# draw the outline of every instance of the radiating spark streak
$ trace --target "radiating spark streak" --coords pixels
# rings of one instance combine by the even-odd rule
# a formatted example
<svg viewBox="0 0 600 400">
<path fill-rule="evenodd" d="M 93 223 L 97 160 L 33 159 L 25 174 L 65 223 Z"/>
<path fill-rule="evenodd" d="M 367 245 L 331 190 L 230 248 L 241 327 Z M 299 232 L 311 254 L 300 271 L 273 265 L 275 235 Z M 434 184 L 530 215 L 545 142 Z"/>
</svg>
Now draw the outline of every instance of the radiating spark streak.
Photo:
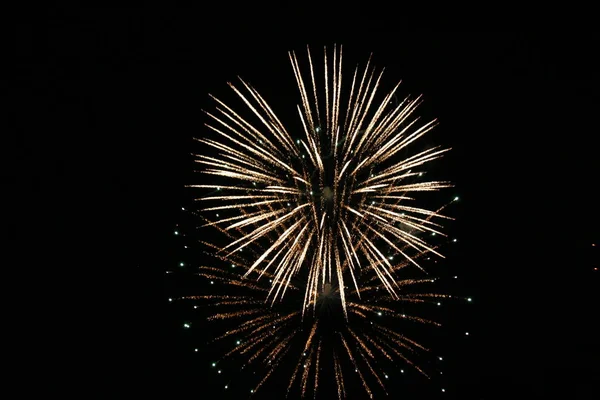
<svg viewBox="0 0 600 400">
<path fill-rule="evenodd" d="M 386 256 L 382 254 L 375 244 L 370 240 L 360 231 L 360 234 L 373 252 L 376 253 L 380 260 L 384 262 L 388 267 L 390 269 L 394 268 L 393 267 Z M 383 268 L 383 270 L 387 276 L 381 273 L 380 278 L 385 287 L 386 287 L 392 296 L 396 296 L 396 293 L 390 281 L 395 283 L 395 279 L 390 273 L 388 269 Z M 367 248 L 364 249 L 367 250 Z"/>
<path fill-rule="evenodd" d="M 253 126 L 246 121 L 233 110 L 224 103 L 212 95 L 211 98 L 214 100 L 228 111 L 228 114 L 221 110 L 220 111 L 239 126 L 246 132 L 252 136 L 256 140 L 264 140 L 271 145 L 274 150 L 276 149 L 272 143 L 259 131 Z M 292 145 L 287 149 L 293 149 L 293 145 Z M 284 139 L 284 143 L 288 144 L 287 143 Z"/>
<path fill-rule="evenodd" d="M 344 313 L 346 319 L 348 319 L 348 315 L 346 306 L 345 293 L 342 266 L 340 262 L 339 252 L 337 246 L 335 249 L 335 260 L 337 276 L 341 301 Z"/>
<path fill-rule="evenodd" d="M 364 361 L 371 373 L 379 384 L 384 390 L 385 392 L 385 385 L 384 385 L 376 371 L 375 371 L 368 358 L 364 356 L 364 355 L 360 348 L 359 347 L 358 352 L 362 357 Z M 387 391 L 386 394 L 387 396 Z"/>
<path fill-rule="evenodd" d="M 261 190 L 267 192 L 272 192 L 286 194 L 295 194 L 297 195 L 303 193 L 297 189 L 277 186 L 269 186 Z"/>
<path fill-rule="evenodd" d="M 376 190 L 377 189 L 389 186 L 388 184 L 376 184 L 378 185 L 374 185 L 359 189 L 352 192 L 354 194 L 368 192 L 375 192 Z"/>
<path fill-rule="evenodd" d="M 247 199 L 280 199 L 276 196 L 272 195 L 264 195 L 260 196 L 254 195 L 246 195 L 242 196 L 217 196 L 207 197 L 198 199 L 203 201 L 208 200 L 223 200 L 230 199 L 234 200 Z"/>
<path fill-rule="evenodd" d="M 289 393 L 294 383 L 300 367 L 301 363 L 302 362 L 298 362 L 297 364 L 296 362 L 296 366 L 292 375 L 287 389 L 287 393 L 286 397 L 289 396 Z"/>
<path fill-rule="evenodd" d="M 264 190 L 262 189 L 256 189 L 237 186 L 232 186 L 212 185 L 186 185 L 186 187 L 191 188 L 198 188 L 211 189 L 218 190 L 222 189 L 229 190 L 235 190 L 247 192 L 261 192 Z"/>
<path fill-rule="evenodd" d="M 318 98 L 317 91 L 317 87 L 315 81 L 314 70 L 312 60 L 310 53 L 309 47 L 307 45 L 307 54 L 309 62 L 310 68 L 310 72 L 313 90 L 313 94 L 315 103 L 315 107 L 317 115 L 317 120 L 319 125 L 321 125 L 321 121 L 320 116 Z"/>
<path fill-rule="evenodd" d="M 256 144 L 232 126 L 212 113 L 206 112 L 207 115 L 213 120 L 218 123 L 241 139 L 248 143 L 245 144 L 226 134 L 219 129 L 208 124 L 206 126 L 225 137 L 237 144 L 241 144 L 247 149 L 252 151 L 257 154 L 263 154 L 263 160 L 265 155 L 274 157 L 276 155 L 260 147 L 256 146 Z M 242 126 L 243 130 L 253 136 L 255 140 L 266 140 L 270 144 L 268 140 L 253 128 L 253 132 L 250 131 Z M 279 149 L 275 148 L 274 149 L 271 144 L 271 150 L 274 150 L 276 153 L 281 154 Z M 231 119 L 229 115 L 218 109 L 218 110 Z M 259 138 L 256 137 L 253 133 L 258 133 Z"/>
<path fill-rule="evenodd" d="M 383 213 L 392 218 L 392 220 L 400 222 L 407 225 L 420 231 L 426 231 L 446 236 L 445 234 L 438 230 L 428 227 L 425 223 L 421 224 L 412 223 L 407 220 L 408 218 L 404 217 L 399 213 L 379 207 L 373 206 L 372 208 Z M 373 215 L 385 221 L 387 221 L 376 214 Z M 365 213 L 373 214 L 374 213 L 364 210 Z"/>
<path fill-rule="evenodd" d="M 383 182 L 397 179 L 399 173 L 406 170 L 423 165 L 441 157 L 440 156 L 451 149 L 446 149 L 435 152 L 431 152 L 436 149 L 429 149 L 400 163 L 385 170 L 380 173 L 375 177 L 365 180 L 364 184 L 376 179 L 378 182 Z M 384 181 L 382 177 L 388 177 Z M 407 174 L 402 176 L 405 177 L 410 175 Z M 367 161 L 373 160 L 370 157 Z"/>
<path fill-rule="evenodd" d="M 362 127 L 363 123 L 367 116 L 372 102 L 375 96 L 377 90 L 382 76 L 383 76 L 383 71 L 381 71 L 372 89 L 371 90 L 369 98 L 367 103 L 364 107 L 364 111 L 363 112 L 360 120 L 357 127 Z M 362 145 L 371 132 L 372 126 L 372 122 L 366 127 L 365 131 L 356 147 L 355 152 L 359 152 Z M 377 118 L 377 115 L 374 117 Z"/>
<path fill-rule="evenodd" d="M 286 255 L 284 261 L 280 263 L 277 269 L 277 273 L 276 278 L 280 279 L 279 278 L 281 274 L 287 275 L 282 282 L 278 287 L 277 291 L 274 296 L 273 301 L 274 302 L 278 295 L 280 290 L 283 288 L 282 298 L 285 292 L 289 285 L 289 281 L 291 280 L 293 269 L 282 267 L 282 263 L 283 265 L 287 264 L 287 260 L 291 260 L 288 262 L 292 262 L 291 259 L 299 257 L 301 253 L 300 254 L 294 251 L 292 251 L 296 245 L 298 241 L 303 235 L 304 231 L 308 228 L 305 226 L 300 232 L 297 236 L 295 241 Z M 272 286 L 271 291 L 272 291 L 275 286 Z"/>
<path fill-rule="evenodd" d="M 291 172 L 295 174 L 295 170 L 294 170 L 286 164 L 282 162 L 272 154 L 268 152 L 261 148 L 255 149 L 257 148 L 245 144 L 237 140 L 231 136 L 225 133 L 221 130 L 209 124 L 205 124 L 208 128 L 233 142 L 234 143 L 254 154 L 264 160 L 270 163 L 274 163 L 273 162 L 282 166 Z M 216 142 L 207 140 L 206 139 L 205 143 L 213 145 Z M 240 133 L 230 128 L 235 134 L 240 135 Z M 231 149 L 229 146 L 222 146 L 220 148 Z M 230 152 L 236 155 L 236 152 L 232 151 Z"/>
<path fill-rule="evenodd" d="M 231 225 L 226 228 L 228 230 L 232 229 L 246 226 L 251 224 L 255 224 L 260 221 L 267 219 L 285 212 L 285 210 L 275 210 L 277 211 L 263 213 L 256 216 L 249 217 L 244 215 L 245 219 L 242 221 L 238 222 Z"/>
<path fill-rule="evenodd" d="M 309 104 L 307 95 L 303 79 L 302 79 L 297 59 L 294 53 L 290 51 L 289 56 L 300 92 L 302 100 L 303 107 L 307 117 L 311 131 L 314 131 L 314 122 Z"/>
<path fill-rule="evenodd" d="M 300 219 L 286 230 L 280 238 L 276 240 L 274 244 L 260 256 L 250 268 L 244 276 L 245 277 L 251 273 L 272 251 L 285 241 L 288 236 L 304 221 L 304 219 Z"/>
<path fill-rule="evenodd" d="M 344 234 L 344 231 L 338 226 L 341 241 L 344 248 L 344 254 L 349 256 L 346 260 L 349 265 L 349 270 L 355 287 L 360 299 L 360 291 L 358 290 L 358 286 L 355 275 L 354 271 L 356 268 L 354 264 L 353 257 L 351 256 L 356 256 L 354 252 L 350 250 Z"/>
<path fill-rule="evenodd" d="M 212 170 L 204 170 L 203 173 L 206 174 L 221 176 L 236 179 L 253 181 L 254 182 L 269 183 L 273 182 L 273 177 L 264 175 L 265 174 L 254 173 L 248 172 L 245 174 L 234 172 L 222 170 Z M 276 181 L 279 183 L 282 181 L 278 180 Z"/>
<path fill-rule="evenodd" d="M 259 211 L 249 214 L 244 214 L 232 217 L 227 218 L 219 219 L 218 220 L 206 223 L 203 225 L 200 226 L 202 227 L 215 226 L 219 224 L 227 222 L 236 221 L 240 219 L 245 219 L 250 217 L 254 217 L 263 213 Z"/>
<path fill-rule="evenodd" d="M 350 140 L 345 148 L 344 157 L 344 163 L 349 156 L 351 152 L 350 150 L 353 146 L 355 140 L 359 130 L 355 125 L 356 118 L 361 108 L 364 103 L 364 99 L 363 97 L 367 95 L 367 91 L 364 85 L 365 80 L 369 72 L 369 67 L 371 60 L 371 56 L 370 56 L 365 68 L 361 81 L 359 85 L 357 96 L 353 105 L 351 108 L 352 112 L 351 118 L 349 124 L 348 130 L 351 134 L 350 136 Z M 367 83 L 367 88 L 369 85 Z M 370 83 L 370 77 L 369 80 Z"/>
<path fill-rule="evenodd" d="M 263 110 L 267 112 L 272 122 L 276 129 L 271 131 L 285 144 L 288 151 L 290 150 L 296 154 L 298 153 L 293 145 L 293 141 L 284 126 L 278 118 L 264 99 L 260 95 L 257 91 L 242 80 L 245 87 L 250 91 L 253 96 L 260 104 Z"/>
<path fill-rule="evenodd" d="M 335 374 L 337 391 L 338 395 L 338 399 L 342 399 L 344 396 L 344 391 L 343 376 L 341 372 L 341 367 L 337 356 L 334 352 L 333 354 L 334 364 L 334 372 Z"/>
<path fill-rule="evenodd" d="M 244 102 L 250 110 L 252 110 L 256 117 L 258 117 L 264 125 L 268 128 L 270 132 L 276 136 L 281 135 L 280 137 L 285 136 L 273 128 L 273 125 L 269 124 L 261 114 L 248 100 L 233 84 L 229 83 L 229 85 Z M 290 171 L 294 172 L 293 168 L 287 167 Z M 245 86 L 248 87 L 246 83 L 242 81 Z M 281 165 L 286 166 L 285 163 Z M 250 92 L 253 93 L 253 91 Z M 270 108 L 267 109 L 270 110 Z"/>
<path fill-rule="evenodd" d="M 306 392 L 306 388 L 308 381 L 309 374 L 311 365 L 312 365 L 313 355 L 314 350 L 312 347 L 307 358 L 306 364 L 304 364 L 304 370 L 302 376 L 302 388 L 301 395 L 303 398 Z"/>
<path fill-rule="evenodd" d="M 322 341 L 320 339 L 319 341 L 316 353 L 315 377 L 314 380 L 314 398 L 316 399 L 317 390 L 318 388 L 319 379 L 319 375 L 320 367 L 319 369 L 320 357 Z"/>
<path fill-rule="evenodd" d="M 284 200 L 278 198 L 275 200 L 270 200 L 258 202 L 250 203 L 241 203 L 229 205 L 222 206 L 218 206 L 207 208 L 202 209 L 202 211 L 211 211 L 218 210 L 231 209 L 243 207 L 254 207 L 267 204 L 278 203 L 284 201 Z"/>
<path fill-rule="evenodd" d="M 224 250 L 233 246 L 241 242 L 245 243 L 230 253 L 230 254 L 241 249 L 260 237 L 267 234 L 285 220 L 289 219 L 300 210 L 308 205 L 306 203 L 295 208 L 290 212 L 274 220 L 263 226 L 260 226 L 250 233 L 236 240 L 223 248 Z M 258 262 L 254 264 L 257 265 L 265 259 L 268 254 L 263 254 Z M 303 218 L 293 225 L 294 228 L 305 219 Z M 291 228 L 286 229 L 287 235 L 288 236 Z M 280 236 L 277 242 L 278 244 L 282 241 Z M 271 204 L 265 202 L 263 204 Z"/>
<path fill-rule="evenodd" d="M 299 107 L 298 106 L 298 110 L 300 117 L 301 121 L 303 125 L 304 131 L 306 135 L 311 146 L 310 150 L 306 145 L 303 140 L 302 143 L 306 149 L 310 157 L 313 162 L 313 164 L 319 168 L 321 172 L 325 169 L 324 168 L 319 152 L 319 150 L 315 142 L 315 140 L 311 135 L 306 126 L 305 120 Z"/>
<path fill-rule="evenodd" d="M 357 363 L 350 348 L 348 344 L 341 333 L 340 332 L 340 336 L 341 340 L 349 358 L 353 364 L 357 373 L 358 373 L 361 382 L 364 388 L 368 394 L 370 398 L 374 398 L 372 392 L 365 379 L 361 371 L 358 367 Z"/>
<path fill-rule="evenodd" d="M 325 83 L 326 115 L 326 132 L 330 132 L 332 128 L 331 125 L 330 118 L 331 110 L 329 104 L 330 104 L 329 97 L 329 85 L 328 81 L 329 81 L 328 67 L 327 52 L 326 48 L 324 48 L 324 65 L 325 69 L 324 71 Z"/>
</svg>

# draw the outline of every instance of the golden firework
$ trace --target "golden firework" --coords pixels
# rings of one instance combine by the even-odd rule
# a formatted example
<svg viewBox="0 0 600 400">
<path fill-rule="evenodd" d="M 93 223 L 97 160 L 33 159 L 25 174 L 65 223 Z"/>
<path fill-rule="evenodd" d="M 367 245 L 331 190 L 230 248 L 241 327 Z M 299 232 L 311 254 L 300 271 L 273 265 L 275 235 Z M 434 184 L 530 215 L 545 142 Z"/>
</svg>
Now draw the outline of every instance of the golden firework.
<svg viewBox="0 0 600 400">
<path fill-rule="evenodd" d="M 207 114 L 211 122 L 205 124 L 215 135 L 197 139 L 213 150 L 212 154 L 197 155 L 196 161 L 204 166 L 203 173 L 224 179 L 226 184 L 189 185 L 196 188 L 211 189 L 212 193 L 199 199 L 209 205 L 202 210 L 214 216 L 209 224 L 232 234 L 230 242 L 216 249 L 222 258 L 231 260 L 232 256 L 253 244 L 262 243 L 262 250 L 255 254 L 245 276 L 255 273 L 259 279 L 270 273 L 274 277 L 267 298 L 272 303 L 284 297 L 293 280 L 300 272 L 305 280 L 302 314 L 316 302 L 320 287 L 328 283 L 338 288 L 344 314 L 348 317 L 347 281 L 351 280 L 357 295 L 362 292 L 357 281 L 357 273 L 368 267 L 393 299 L 398 299 L 401 293 L 390 257 L 397 256 L 418 267 L 417 256 L 425 252 L 443 256 L 423 238 L 423 234 L 443 234 L 440 223 L 433 220 L 449 218 L 413 203 L 415 192 L 434 191 L 451 186 L 448 182 L 421 180 L 425 166 L 448 150 L 435 147 L 420 151 L 411 151 L 412 145 L 436 125 L 435 119 L 422 125 L 414 114 L 422 98 L 406 98 L 397 104 L 393 103 L 399 83 L 387 94 L 380 95 L 382 72 L 376 73 L 369 60 L 362 71 L 355 67 L 349 86 L 342 83 L 342 48 L 335 47 L 331 55 L 324 51 L 324 86 L 318 86 L 312 57 L 308 48 L 308 73 L 302 69 L 295 53 L 289 55 L 300 96 L 298 127 L 286 127 L 258 91 L 245 81 L 229 85 L 245 106 L 248 118 L 212 95 L 217 107 Z"/>
</svg>

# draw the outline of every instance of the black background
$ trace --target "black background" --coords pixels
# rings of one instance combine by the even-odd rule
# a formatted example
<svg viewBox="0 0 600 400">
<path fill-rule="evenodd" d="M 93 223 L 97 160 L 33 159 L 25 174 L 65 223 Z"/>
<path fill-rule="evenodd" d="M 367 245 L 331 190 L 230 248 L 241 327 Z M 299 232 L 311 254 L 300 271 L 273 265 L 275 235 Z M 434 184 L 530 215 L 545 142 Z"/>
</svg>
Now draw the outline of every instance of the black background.
<svg viewBox="0 0 600 400">
<path fill-rule="evenodd" d="M 56 12 L 17 26 L 18 47 L 14 122 L 16 129 L 16 162 L 7 166 L 21 177 L 15 181 L 22 204 L 34 211 L 37 219 L 14 225 L 13 236 L 25 236 L 32 228 L 48 244 L 48 254 L 65 259 L 76 244 L 81 270 L 68 278 L 77 294 L 64 296 L 68 311 L 65 320 L 46 316 L 50 328 L 36 334 L 43 338 L 72 324 L 85 326 L 85 332 L 56 335 L 77 348 L 74 377 L 53 382 L 86 392 L 105 391 L 143 396 L 158 393 L 165 398 L 225 398 L 220 384 L 205 366 L 207 361 L 191 353 L 192 341 L 180 328 L 186 314 L 169 307 L 167 299 L 175 289 L 164 273 L 182 261 L 181 239 L 173 236 L 174 227 L 186 218 L 180 210 L 192 200 L 184 185 L 197 182 L 190 153 L 197 150 L 192 138 L 204 133 L 202 109 L 210 106 L 207 93 L 227 93 L 226 82 L 240 75 L 252 82 L 265 97 L 294 83 L 286 52 L 342 43 L 351 63 L 364 61 L 372 51 L 376 66 L 385 67 L 389 85 L 399 77 L 405 82 L 400 93 L 424 93 L 426 114 L 438 117 L 441 125 L 428 140 L 454 148 L 440 166 L 457 187 L 453 191 L 461 198 L 453 233 L 460 241 L 448 262 L 450 269 L 461 277 L 461 291 L 475 300 L 468 310 L 457 312 L 442 343 L 448 364 L 445 397 L 466 399 L 503 398 L 510 396 L 592 398 L 597 391 L 597 320 L 598 255 L 597 126 L 599 62 L 594 53 L 600 44 L 598 34 L 387 31 L 354 33 L 289 35 L 281 31 L 258 34 L 250 29 L 228 30 L 226 36 L 203 26 L 189 13 L 109 12 Z M 67 238 L 59 244 L 47 239 L 54 234 Z M 83 298 L 93 311 L 83 312 L 82 302 Z M 290 92 L 290 105 L 295 105 L 296 94 Z M 469 330 L 468 341 L 459 335 Z"/>
</svg>

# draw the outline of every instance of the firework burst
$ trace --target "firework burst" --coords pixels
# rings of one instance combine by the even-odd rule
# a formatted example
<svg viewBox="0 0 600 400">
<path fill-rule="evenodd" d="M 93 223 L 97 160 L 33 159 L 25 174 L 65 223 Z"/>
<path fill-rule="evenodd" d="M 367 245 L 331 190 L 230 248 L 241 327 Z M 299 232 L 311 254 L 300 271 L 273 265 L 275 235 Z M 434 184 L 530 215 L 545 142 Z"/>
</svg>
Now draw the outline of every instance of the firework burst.
<svg viewBox="0 0 600 400">
<path fill-rule="evenodd" d="M 422 98 L 407 98 L 394 105 L 398 84 L 387 94 L 380 95 L 382 73 L 376 73 L 369 60 L 364 69 L 355 68 L 350 79 L 342 74 L 342 47 L 324 53 L 323 85 L 316 83 L 318 74 L 309 50 L 306 68 L 302 69 L 294 52 L 289 54 L 301 101 L 297 108 L 300 122 L 296 128 L 286 127 L 258 91 L 245 81 L 229 85 L 242 102 L 252 120 L 215 97 L 216 109 L 207 113 L 211 121 L 206 125 L 215 135 L 197 139 L 214 150 L 212 155 L 197 155 L 197 161 L 206 168 L 201 172 L 227 180 L 224 184 L 190 185 L 213 191 L 200 199 L 207 205 L 203 210 L 217 216 L 207 224 L 234 234 L 229 243 L 217 249 L 222 258 L 231 260 L 234 255 L 256 243 L 263 243 L 263 250 L 255 256 L 244 275 L 273 276 L 266 298 L 272 303 L 282 298 L 300 272 L 305 280 L 302 313 L 316 304 L 320 293 L 326 284 L 336 288 L 345 317 L 353 310 L 348 299 L 350 285 L 356 297 L 363 293 L 357 277 L 367 267 L 392 299 L 400 299 L 402 291 L 389 257 L 395 255 L 420 268 L 417 255 L 426 253 L 441 254 L 423 238 L 423 233 L 443 235 L 439 221 L 448 217 L 414 204 L 416 192 L 434 191 L 451 186 L 448 182 L 420 180 L 426 165 L 448 151 L 437 147 L 411 152 L 412 144 L 436 126 L 436 120 L 421 125 L 415 112 Z"/>
</svg>

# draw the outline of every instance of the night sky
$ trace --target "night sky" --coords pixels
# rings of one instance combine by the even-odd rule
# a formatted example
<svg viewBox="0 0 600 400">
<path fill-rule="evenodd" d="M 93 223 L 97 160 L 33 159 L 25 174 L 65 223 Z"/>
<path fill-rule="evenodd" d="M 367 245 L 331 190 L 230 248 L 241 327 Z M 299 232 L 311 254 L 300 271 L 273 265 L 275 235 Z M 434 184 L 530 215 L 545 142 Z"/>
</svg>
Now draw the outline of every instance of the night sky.
<svg viewBox="0 0 600 400">
<path fill-rule="evenodd" d="M 457 186 L 444 195 L 461 197 L 453 211 L 452 235 L 460 240 L 445 261 L 449 274 L 461 278 L 452 290 L 473 298 L 472 304 L 454 306 L 435 351 L 444 355 L 445 382 L 433 382 L 429 391 L 415 386 L 404 398 L 418 398 L 446 387 L 442 398 L 483 399 L 518 397 L 587 399 L 598 396 L 598 361 L 597 296 L 599 280 L 598 154 L 599 62 L 593 49 L 600 48 L 600 37 L 591 34 L 406 32 L 400 31 L 294 35 L 234 30 L 223 36 L 202 27 L 193 15 L 140 12 L 91 12 L 83 13 L 55 13 L 18 27 L 17 87 L 15 122 L 19 184 L 32 192 L 23 202 L 32 206 L 44 195 L 44 233 L 67 233 L 79 225 L 92 232 L 70 240 L 85 243 L 80 274 L 76 291 L 93 304 L 98 323 L 85 324 L 90 340 L 69 336 L 78 349 L 93 345 L 96 351 L 78 353 L 80 382 L 91 382 L 81 390 L 138 395 L 160 394 L 162 398 L 245 398 L 222 391 L 223 380 L 210 369 L 208 356 L 193 351 L 198 345 L 193 335 L 210 335 L 209 327 L 182 328 L 190 313 L 167 302 L 184 284 L 164 274 L 168 270 L 178 270 L 179 263 L 203 262 L 184 253 L 185 238 L 173 234 L 178 225 L 190 224 L 190 216 L 180 209 L 193 204 L 193 193 L 183 187 L 200 181 L 190 154 L 199 150 L 192 138 L 205 133 L 203 109 L 211 106 L 207 94 L 229 94 L 226 82 L 239 75 L 249 80 L 265 97 L 278 96 L 295 108 L 294 82 L 286 51 L 343 43 L 348 65 L 364 62 L 372 51 L 376 67 L 385 67 L 388 86 L 402 78 L 401 94 L 424 94 L 423 114 L 439 118 L 440 126 L 424 140 L 454 148 L 436 167 Z M 74 307 L 72 318 L 96 319 Z M 236 384 L 235 371 L 228 373 L 232 385 L 250 385 L 242 379 Z M 63 256 L 63 251 L 51 246 L 52 254 Z M 99 263 L 98 276 L 89 270 Z"/>
</svg>

